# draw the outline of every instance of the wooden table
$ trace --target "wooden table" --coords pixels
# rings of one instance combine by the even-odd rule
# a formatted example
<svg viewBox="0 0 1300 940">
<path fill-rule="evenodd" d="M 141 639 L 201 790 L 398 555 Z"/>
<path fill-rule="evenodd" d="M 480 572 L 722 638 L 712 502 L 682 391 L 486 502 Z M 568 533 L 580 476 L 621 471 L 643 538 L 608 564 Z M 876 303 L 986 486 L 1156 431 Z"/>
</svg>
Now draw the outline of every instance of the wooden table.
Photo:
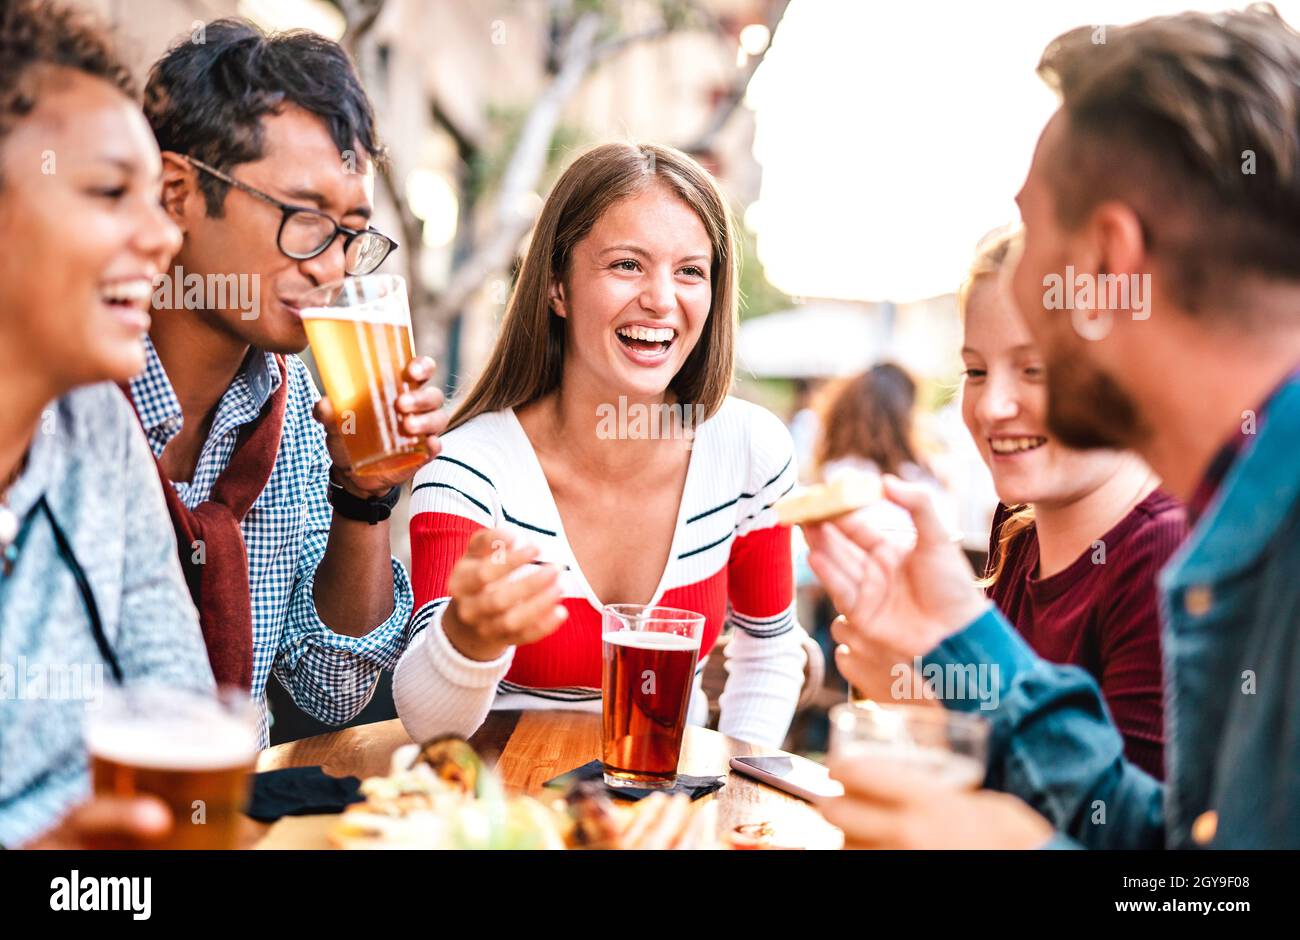
<svg viewBox="0 0 1300 940">
<path fill-rule="evenodd" d="M 542 710 L 534 711 L 494 711 L 470 741 L 480 755 L 495 766 L 506 788 L 518 792 L 537 794 L 547 780 L 600 757 L 600 715 L 587 712 Z M 773 826 L 775 845 L 796 848 L 839 848 L 843 836 L 806 802 L 728 770 L 729 757 L 785 753 L 759 748 L 700 727 L 686 727 L 680 772 L 695 775 L 728 775 L 725 787 L 704 799 L 718 800 L 720 832 L 745 823 L 765 822 Z M 329 775 L 365 777 L 387 775 L 393 750 L 411 742 L 398 719 L 355 727 L 283 744 L 262 752 L 257 769 L 261 771 L 290 767 L 320 765 Z"/>
</svg>

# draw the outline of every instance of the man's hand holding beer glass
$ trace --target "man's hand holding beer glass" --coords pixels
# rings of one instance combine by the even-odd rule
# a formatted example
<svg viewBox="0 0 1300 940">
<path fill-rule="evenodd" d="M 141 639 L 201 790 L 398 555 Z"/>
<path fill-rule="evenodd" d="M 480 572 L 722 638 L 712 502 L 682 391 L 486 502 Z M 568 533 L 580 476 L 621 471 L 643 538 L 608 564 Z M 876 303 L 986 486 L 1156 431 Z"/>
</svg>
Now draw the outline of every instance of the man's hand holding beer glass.
<svg viewBox="0 0 1300 940">
<path fill-rule="evenodd" d="M 440 411 L 445 399 L 440 389 L 423 387 L 434 375 L 434 360 L 415 354 L 406 282 L 398 276 L 371 274 L 325 285 L 303 296 L 301 315 L 325 388 L 312 413 L 326 430 L 327 444 L 333 463 L 332 481 L 360 499 L 377 499 L 411 479 L 416 471 L 440 452 L 439 436 L 445 430 L 450 416 Z"/>
<path fill-rule="evenodd" d="M 832 759 L 828 762 L 832 776 L 843 784 L 846 795 L 818 802 L 825 819 L 845 832 L 845 848 L 912 849 L 1031 849 L 1040 847 L 1052 836 L 1052 825 L 1016 797 L 995 791 L 959 789 L 932 774 L 905 765 L 868 759 Z"/>
<path fill-rule="evenodd" d="M 810 549 L 809 563 L 843 615 L 835 622 L 836 664 L 851 685 L 879 686 L 879 662 L 885 657 L 907 665 L 982 615 L 990 604 L 975 585 L 972 571 L 959 546 L 950 537 L 924 490 L 886 475 L 884 496 L 910 512 L 916 529 L 916 546 L 907 549 L 864 523 L 859 513 L 803 528 Z M 1032 848 L 1042 845 L 1053 833 L 1050 824 L 1015 797 L 990 791 L 956 789 L 914 768 L 870 760 L 831 757 L 830 773 L 845 786 L 845 795 L 819 804 L 826 818 L 844 831 L 848 847 L 909 848 Z"/>
<path fill-rule="evenodd" d="M 452 570 L 448 583 L 451 599 L 442 620 L 443 631 L 456 650 L 468 658 L 485 662 L 497 659 L 510 647 L 533 643 L 554 632 L 568 617 L 567 609 L 560 603 L 562 592 L 558 585 L 559 569 L 553 565 L 536 566 L 537 570 L 526 574 L 521 570 L 536 558 L 539 549 L 533 545 L 516 545 L 511 533 L 496 529 L 483 529 L 472 535 L 465 553 Z"/>
<path fill-rule="evenodd" d="M 327 444 L 334 463 L 333 480 L 359 498 L 381 497 L 392 488 L 408 482 L 423 464 L 437 456 L 441 448 L 439 436 L 446 429 L 448 414 L 443 409 L 444 394 L 435 387 L 424 387 L 434 374 L 435 362 L 429 357 L 417 356 L 408 363 L 402 375 L 406 388 L 393 403 L 401 431 L 408 436 L 422 441 L 428 455 L 426 460 L 392 471 L 368 475 L 354 473 L 346 445 L 347 436 L 340 415 L 326 395 L 317 402 L 313 415 L 325 427 Z"/>
</svg>

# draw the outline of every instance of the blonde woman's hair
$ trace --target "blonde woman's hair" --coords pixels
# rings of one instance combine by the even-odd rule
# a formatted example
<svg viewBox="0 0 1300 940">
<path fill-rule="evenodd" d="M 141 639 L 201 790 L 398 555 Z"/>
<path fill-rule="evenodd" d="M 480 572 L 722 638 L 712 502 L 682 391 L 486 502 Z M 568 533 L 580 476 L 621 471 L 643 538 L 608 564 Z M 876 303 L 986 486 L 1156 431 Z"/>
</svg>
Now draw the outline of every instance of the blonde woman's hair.
<svg viewBox="0 0 1300 940">
<path fill-rule="evenodd" d="M 965 320 L 970 296 L 980 279 L 998 276 L 1010 258 L 1018 253 L 1023 233 L 1019 227 L 998 229 L 985 236 L 977 246 L 976 254 L 957 293 L 957 302 L 960 315 Z M 984 577 L 977 582 L 981 588 L 987 589 L 997 583 L 1004 573 L 1012 542 L 1034 526 L 1034 515 L 1032 505 L 1026 503 L 1007 507 L 1007 513 L 997 531 L 987 563 Z"/>
<path fill-rule="evenodd" d="M 530 404 L 558 388 L 561 384 L 566 343 L 565 320 L 551 310 L 550 287 L 568 278 L 573 249 L 613 205 L 657 185 L 665 187 L 694 211 L 705 228 L 711 247 L 711 305 L 703 334 L 668 388 L 679 402 L 694 404 L 704 421 L 720 408 L 732 385 L 737 312 L 737 260 L 733 222 L 726 201 L 713 177 L 690 156 L 672 148 L 650 144 L 612 143 L 593 148 L 574 161 L 558 179 L 538 218 L 496 344 L 483 373 L 450 418 L 449 431 L 484 413 Z"/>
<path fill-rule="evenodd" d="M 979 279 L 986 276 L 995 276 L 999 274 L 1011 255 L 1018 252 L 1023 235 L 1022 228 L 1007 226 L 993 230 L 981 238 L 976 247 L 976 253 L 956 294 L 959 313 L 964 321 L 970 295 Z"/>
</svg>

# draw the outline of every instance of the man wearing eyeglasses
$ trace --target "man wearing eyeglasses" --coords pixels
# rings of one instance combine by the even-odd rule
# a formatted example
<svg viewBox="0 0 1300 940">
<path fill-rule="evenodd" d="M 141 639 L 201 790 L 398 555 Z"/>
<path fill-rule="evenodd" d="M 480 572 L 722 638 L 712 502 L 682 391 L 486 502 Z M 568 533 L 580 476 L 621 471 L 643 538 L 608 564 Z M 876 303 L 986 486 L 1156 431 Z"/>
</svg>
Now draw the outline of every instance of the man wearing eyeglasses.
<svg viewBox="0 0 1300 940">
<path fill-rule="evenodd" d="M 375 271 L 397 245 L 370 226 L 375 164 L 384 159 L 369 101 L 344 50 L 334 42 L 303 31 L 268 35 L 243 20 L 220 20 L 180 42 L 152 67 L 144 106 L 163 153 L 163 204 L 185 237 L 171 268 L 188 282 L 251 281 L 259 302 L 250 313 L 223 289 L 195 304 L 190 290 L 155 291 L 146 367 L 129 389 L 167 486 L 181 561 L 200 614 L 217 681 L 246 686 L 262 705 L 262 744 L 270 739 L 264 692 L 272 671 L 304 711 L 325 722 L 340 724 L 356 716 L 372 695 L 380 670 L 393 667 L 406 644 L 412 589 L 402 565 L 391 556 L 388 516 L 412 470 L 364 479 L 351 472 L 339 423 L 296 354 L 308 346 L 298 304 L 313 287 Z M 406 370 L 407 390 L 395 402 L 406 433 L 423 438 L 435 455 L 446 423 L 441 391 L 422 386 L 432 375 L 433 361 L 418 356 Z"/>
</svg>

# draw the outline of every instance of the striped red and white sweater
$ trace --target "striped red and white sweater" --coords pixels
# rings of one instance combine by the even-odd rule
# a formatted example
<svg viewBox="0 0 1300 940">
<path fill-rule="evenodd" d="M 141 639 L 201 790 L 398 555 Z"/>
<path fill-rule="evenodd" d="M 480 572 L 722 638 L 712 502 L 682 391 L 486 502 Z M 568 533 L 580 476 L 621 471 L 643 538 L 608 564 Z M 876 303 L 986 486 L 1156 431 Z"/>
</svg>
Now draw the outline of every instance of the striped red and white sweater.
<svg viewBox="0 0 1300 940">
<path fill-rule="evenodd" d="M 599 708 L 601 677 L 601 607 L 576 562 L 540 463 L 512 409 L 481 415 L 443 436 L 443 453 L 416 476 L 411 509 L 412 580 L 415 594 L 414 638 L 394 673 L 394 699 L 404 726 L 416 741 L 444 733 L 472 734 L 492 708 Z M 669 559 L 652 603 L 704 613 L 706 624 L 688 722 L 706 722 L 709 706 L 698 682 L 706 657 L 724 630 L 731 635 L 725 647 L 727 681 L 720 699 L 719 731 L 744 740 L 779 747 L 787 731 L 803 683 L 803 632 L 795 622 L 790 529 L 776 525 L 772 504 L 793 486 L 797 476 L 790 435 L 778 418 L 754 404 L 729 397 L 716 414 L 697 427 Z M 539 561 L 564 566 L 560 582 L 569 616 L 557 631 L 537 643 L 510 649 L 495 661 L 481 662 L 462 656 L 440 628 L 448 578 L 473 533 L 483 527 L 503 528 L 539 547 Z M 612 520 L 635 536 L 634 520 Z"/>
</svg>

